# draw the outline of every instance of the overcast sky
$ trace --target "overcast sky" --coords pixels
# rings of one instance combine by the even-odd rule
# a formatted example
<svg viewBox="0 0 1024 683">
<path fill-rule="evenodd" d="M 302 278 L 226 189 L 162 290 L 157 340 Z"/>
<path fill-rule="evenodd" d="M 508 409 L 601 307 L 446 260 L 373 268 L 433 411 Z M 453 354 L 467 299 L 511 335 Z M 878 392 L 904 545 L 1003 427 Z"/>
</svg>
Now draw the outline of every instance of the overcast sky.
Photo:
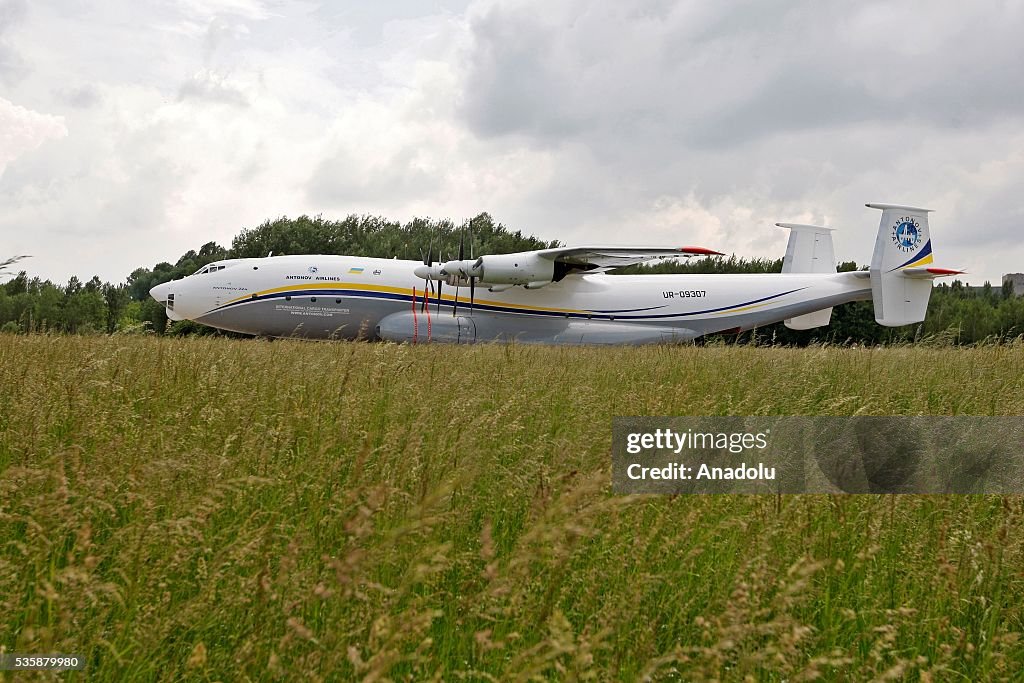
<svg viewBox="0 0 1024 683">
<path fill-rule="evenodd" d="M 121 282 L 135 267 L 171 261 L 211 240 L 227 246 L 239 230 L 280 215 L 368 213 L 403 220 L 416 216 L 464 218 L 485 210 L 509 227 L 565 243 L 694 244 L 750 256 L 781 256 L 785 237 L 774 221 L 820 222 L 836 228 L 836 257 L 868 263 L 879 216 L 865 202 L 903 203 L 931 208 L 937 265 L 968 268 L 972 284 L 1024 269 L 1024 2 L 637 2 L 423 1 L 329 3 L 249 0 L 38 0 L 0 0 L 0 257 L 30 253 L 29 271 L 62 282 L 73 274 Z"/>
</svg>

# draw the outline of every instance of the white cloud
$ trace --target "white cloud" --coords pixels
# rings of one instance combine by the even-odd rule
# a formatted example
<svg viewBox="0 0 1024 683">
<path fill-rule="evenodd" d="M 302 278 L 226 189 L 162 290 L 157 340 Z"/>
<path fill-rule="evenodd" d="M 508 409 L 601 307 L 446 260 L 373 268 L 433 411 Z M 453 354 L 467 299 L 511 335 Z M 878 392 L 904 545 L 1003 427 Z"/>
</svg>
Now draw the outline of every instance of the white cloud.
<svg viewBox="0 0 1024 683">
<path fill-rule="evenodd" d="M 257 0 L 177 0 L 178 6 L 191 18 L 202 23 L 213 21 L 225 16 L 233 16 L 251 20 L 265 20 L 273 15 L 268 3 Z"/>
<path fill-rule="evenodd" d="M 39 113 L 0 98 L 0 178 L 9 163 L 25 153 L 35 149 L 48 140 L 61 138 L 68 134 L 63 117 Z"/>
</svg>

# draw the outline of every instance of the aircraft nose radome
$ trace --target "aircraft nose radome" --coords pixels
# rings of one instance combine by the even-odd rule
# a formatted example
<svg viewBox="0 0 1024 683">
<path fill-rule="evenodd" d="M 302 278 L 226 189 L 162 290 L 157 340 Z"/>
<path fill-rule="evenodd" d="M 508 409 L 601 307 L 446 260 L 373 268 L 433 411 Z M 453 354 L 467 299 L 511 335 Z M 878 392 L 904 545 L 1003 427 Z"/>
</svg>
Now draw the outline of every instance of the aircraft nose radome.
<svg viewBox="0 0 1024 683">
<path fill-rule="evenodd" d="M 170 287 L 170 283 L 162 283 L 151 288 L 149 292 L 151 297 L 162 304 L 166 302 Z"/>
</svg>

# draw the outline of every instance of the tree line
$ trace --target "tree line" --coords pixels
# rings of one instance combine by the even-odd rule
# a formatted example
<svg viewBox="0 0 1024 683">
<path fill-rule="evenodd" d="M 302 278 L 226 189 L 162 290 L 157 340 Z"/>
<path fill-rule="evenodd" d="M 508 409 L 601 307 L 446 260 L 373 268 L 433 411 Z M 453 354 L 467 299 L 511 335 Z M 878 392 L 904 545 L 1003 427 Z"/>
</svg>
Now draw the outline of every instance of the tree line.
<svg viewBox="0 0 1024 683">
<path fill-rule="evenodd" d="M 335 222 L 319 216 L 281 217 L 241 231 L 227 249 L 212 241 L 182 255 L 175 263 L 163 262 L 135 269 L 123 283 L 104 282 L 95 276 L 84 282 L 74 275 L 65 285 L 30 276 L 25 269 L 0 287 L 0 331 L 10 333 L 39 332 L 85 333 L 152 332 L 160 334 L 223 334 L 187 320 L 168 324 L 164 308 L 147 294 L 153 286 L 192 274 L 209 263 L 223 259 L 292 254 L 342 254 L 371 257 L 444 260 L 458 257 L 461 241 L 466 257 L 556 247 L 558 242 L 546 242 L 507 228 L 485 212 L 459 225 L 449 220 L 415 219 L 404 224 L 379 217 L 351 215 Z M 1016 337 L 1024 332 L 1024 297 L 1015 297 L 1009 287 L 969 287 L 959 280 L 935 286 L 924 323 L 892 329 L 876 325 L 870 300 L 835 307 L 830 326 L 804 331 L 792 331 L 780 323 L 729 339 L 801 346 L 813 342 L 870 345 L 932 339 L 964 344 Z M 740 258 L 734 255 L 670 261 L 621 269 L 614 273 L 780 273 L 783 259 Z M 0 261 L 0 274 L 12 269 L 21 257 Z M 854 261 L 838 264 L 839 272 L 861 269 Z"/>
</svg>

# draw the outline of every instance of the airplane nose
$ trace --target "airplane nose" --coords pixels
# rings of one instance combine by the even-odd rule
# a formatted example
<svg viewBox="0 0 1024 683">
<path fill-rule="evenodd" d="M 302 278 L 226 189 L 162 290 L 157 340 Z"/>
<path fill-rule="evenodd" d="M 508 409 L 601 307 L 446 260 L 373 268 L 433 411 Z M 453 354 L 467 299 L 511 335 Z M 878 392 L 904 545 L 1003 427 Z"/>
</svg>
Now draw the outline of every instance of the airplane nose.
<svg viewBox="0 0 1024 683">
<path fill-rule="evenodd" d="M 170 291 L 171 285 L 170 283 L 162 283 L 151 288 L 149 292 L 150 296 L 160 303 L 165 304 L 168 298 L 168 295 Z"/>
<path fill-rule="evenodd" d="M 174 286 L 174 281 L 154 286 L 149 292 L 152 298 L 165 307 L 166 313 L 168 318 L 175 321 L 185 319 L 181 312 L 175 312 L 175 298 L 177 293 L 180 305 L 181 291 L 175 292 L 174 289 L 180 289 Z"/>
</svg>

